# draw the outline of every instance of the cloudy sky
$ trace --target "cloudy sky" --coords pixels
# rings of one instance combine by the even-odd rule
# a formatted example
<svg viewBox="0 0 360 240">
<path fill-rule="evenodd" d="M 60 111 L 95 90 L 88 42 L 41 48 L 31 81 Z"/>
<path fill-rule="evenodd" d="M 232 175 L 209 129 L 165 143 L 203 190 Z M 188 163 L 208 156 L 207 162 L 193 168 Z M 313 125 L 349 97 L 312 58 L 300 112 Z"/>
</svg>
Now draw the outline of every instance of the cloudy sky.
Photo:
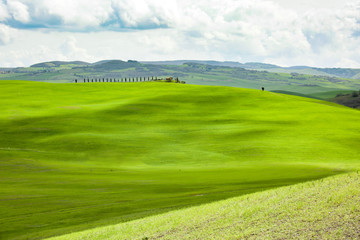
<svg viewBox="0 0 360 240">
<path fill-rule="evenodd" d="M 105 59 L 166 60 L 188 59 L 271 63 L 284 66 L 305 65 L 324 67 L 360 67 L 360 0 L 206 0 L 26 0 L 0 0 L 0 66 L 28 66 L 34 63 L 53 60 L 81 60 L 91 62 Z"/>
</svg>

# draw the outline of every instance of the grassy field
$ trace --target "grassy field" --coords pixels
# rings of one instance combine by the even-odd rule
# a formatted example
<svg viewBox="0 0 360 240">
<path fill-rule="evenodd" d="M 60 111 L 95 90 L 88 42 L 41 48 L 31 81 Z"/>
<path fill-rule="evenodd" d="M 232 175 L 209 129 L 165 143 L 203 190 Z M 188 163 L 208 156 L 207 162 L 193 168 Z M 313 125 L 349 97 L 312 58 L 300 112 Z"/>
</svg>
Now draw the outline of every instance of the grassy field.
<svg viewBox="0 0 360 240">
<path fill-rule="evenodd" d="M 340 90 L 332 91 L 316 92 L 307 94 L 303 94 L 296 92 L 286 91 L 278 90 L 272 91 L 276 93 L 281 93 L 285 94 L 298 96 L 303 97 L 318 99 L 323 100 L 328 100 L 335 97 L 340 94 L 346 95 L 344 94 L 350 94 L 354 92 L 353 90 L 342 90 L 338 89 Z"/>
<path fill-rule="evenodd" d="M 310 182 L 247 195 L 183 210 L 179 210 L 168 213 L 116 225 L 93 229 L 86 231 L 53 238 L 48 240 L 64 240 L 137 239 L 272 239 L 360 239 L 360 173 L 352 173 Z"/>
<path fill-rule="evenodd" d="M 349 90 L 340 90 L 336 91 L 322 92 L 310 94 L 310 97 L 314 97 L 322 99 L 328 99 L 336 97 L 339 94 L 350 94 L 355 91 Z"/>
<path fill-rule="evenodd" d="M 149 82 L 139 83 L 50 84 L 37 82 L 1 81 L 0 142 L 0 239 L 27 239 L 42 238 L 122 222 L 190 206 L 197 205 L 246 194 L 326 177 L 359 168 L 360 112 L 334 104 L 317 100 L 254 90 L 244 89 Z"/>
</svg>

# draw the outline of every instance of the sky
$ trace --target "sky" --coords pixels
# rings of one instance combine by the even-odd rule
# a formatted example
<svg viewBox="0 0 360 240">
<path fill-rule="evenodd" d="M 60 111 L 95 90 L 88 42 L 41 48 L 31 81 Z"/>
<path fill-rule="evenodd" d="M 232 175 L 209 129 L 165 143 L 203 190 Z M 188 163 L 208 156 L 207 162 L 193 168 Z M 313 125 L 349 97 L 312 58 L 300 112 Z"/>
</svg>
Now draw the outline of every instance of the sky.
<svg viewBox="0 0 360 240">
<path fill-rule="evenodd" d="M 347 67 L 360 68 L 360 0 L 211 0 L 39 0 L 0 0 L 0 67 L 28 66 L 35 63 L 56 60 L 70 61 L 77 60 L 92 62 L 109 59 L 148 61 L 171 60 L 206 60 L 271 63 L 283 66 Z"/>
</svg>

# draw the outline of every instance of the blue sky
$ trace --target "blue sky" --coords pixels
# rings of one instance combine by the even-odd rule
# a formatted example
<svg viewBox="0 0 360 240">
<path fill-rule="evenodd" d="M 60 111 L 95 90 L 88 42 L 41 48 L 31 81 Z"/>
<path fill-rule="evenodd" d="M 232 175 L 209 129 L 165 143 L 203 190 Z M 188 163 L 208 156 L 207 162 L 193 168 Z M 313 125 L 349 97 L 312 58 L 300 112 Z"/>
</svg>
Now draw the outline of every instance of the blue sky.
<svg viewBox="0 0 360 240">
<path fill-rule="evenodd" d="M 181 0 L 0 0 L 0 66 L 28 66 L 37 62 L 56 60 L 81 60 L 91 62 L 106 59 L 163 60 L 192 59 L 249 62 L 256 61 L 276 64 L 284 66 L 305 65 L 324 67 L 360 67 L 360 0 L 325 0 L 292 0 L 201 0 L 195 1 Z"/>
</svg>

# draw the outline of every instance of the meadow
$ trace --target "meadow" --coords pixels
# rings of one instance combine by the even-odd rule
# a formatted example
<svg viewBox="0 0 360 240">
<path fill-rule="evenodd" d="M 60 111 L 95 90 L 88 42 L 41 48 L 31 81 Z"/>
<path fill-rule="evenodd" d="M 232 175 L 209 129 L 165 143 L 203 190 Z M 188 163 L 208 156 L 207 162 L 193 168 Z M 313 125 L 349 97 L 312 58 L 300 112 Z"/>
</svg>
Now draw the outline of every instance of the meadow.
<svg viewBox="0 0 360 240">
<path fill-rule="evenodd" d="M 77 233 L 68 234 L 60 237 L 55 237 L 48 240 L 60 240 L 141 239 L 356 239 L 360 238 L 360 210 L 359 206 L 360 184 L 360 173 L 349 173 L 314 181 L 252 194 L 181 210 L 110 226 L 97 228 Z"/>
<path fill-rule="evenodd" d="M 359 169 L 360 111 L 319 100 L 249 89 L 152 82 L 130 83 L 57 84 L 20 81 L 0 81 L 1 100 L 0 123 L 0 239 L 38 239 L 123 222 L 174 210 L 298 183 L 310 181 Z"/>
</svg>

